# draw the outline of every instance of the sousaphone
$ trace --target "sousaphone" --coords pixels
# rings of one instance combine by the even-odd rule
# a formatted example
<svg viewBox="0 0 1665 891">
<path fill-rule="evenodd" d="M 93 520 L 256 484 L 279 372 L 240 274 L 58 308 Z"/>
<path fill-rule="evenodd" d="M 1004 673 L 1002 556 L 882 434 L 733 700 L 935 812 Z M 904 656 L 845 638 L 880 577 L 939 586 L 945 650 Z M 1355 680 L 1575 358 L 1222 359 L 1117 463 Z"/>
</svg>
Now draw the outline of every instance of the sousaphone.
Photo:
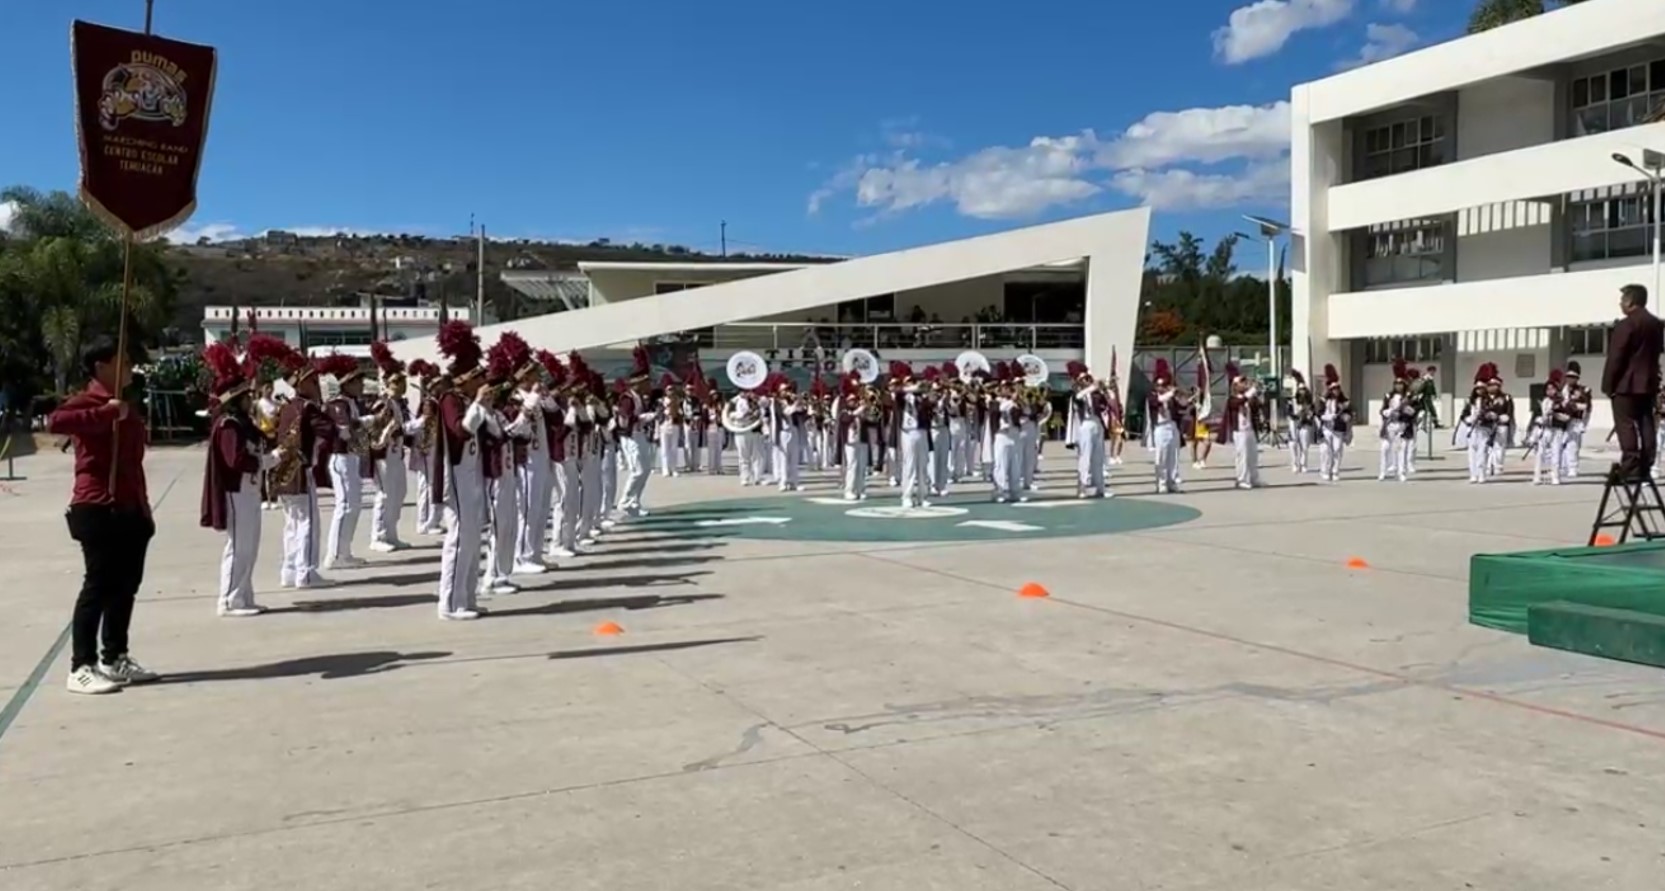
<svg viewBox="0 0 1665 891">
<path fill-rule="evenodd" d="M 768 364 L 760 355 L 750 351 L 740 351 L 731 356 L 726 367 L 727 376 L 731 384 L 744 393 L 754 390 L 763 385 L 768 375 Z M 753 432 L 761 426 L 763 419 L 760 407 L 754 403 L 749 414 L 737 416 L 733 411 L 736 406 L 732 402 L 722 407 L 721 424 L 731 433 L 740 434 Z"/>
<path fill-rule="evenodd" d="M 1024 383 L 1031 387 L 1041 387 L 1046 385 L 1050 377 L 1050 370 L 1044 359 L 1032 354 L 1024 354 L 1017 357 L 1015 361 L 1022 370 Z"/>
<path fill-rule="evenodd" d="M 879 359 L 870 351 L 860 348 L 854 348 L 845 352 L 841 359 L 841 368 L 846 375 L 854 371 L 862 384 L 871 384 L 880 376 Z"/>
<path fill-rule="evenodd" d="M 989 374 L 992 370 L 992 366 L 988 359 L 980 352 L 973 350 L 968 350 L 960 354 L 954 361 L 961 382 L 966 383 L 972 382 L 978 372 Z"/>
</svg>

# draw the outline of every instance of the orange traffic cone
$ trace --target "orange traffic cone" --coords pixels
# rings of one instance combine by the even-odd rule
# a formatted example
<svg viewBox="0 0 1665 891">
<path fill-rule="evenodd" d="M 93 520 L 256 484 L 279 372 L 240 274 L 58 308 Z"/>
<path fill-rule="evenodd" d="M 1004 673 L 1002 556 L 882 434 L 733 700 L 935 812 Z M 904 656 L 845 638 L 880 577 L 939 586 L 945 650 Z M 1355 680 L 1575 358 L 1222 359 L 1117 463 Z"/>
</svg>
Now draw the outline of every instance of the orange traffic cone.
<svg viewBox="0 0 1665 891">
<path fill-rule="evenodd" d="M 1610 547 L 1615 545 L 1616 541 L 1612 536 L 1605 534 L 1598 534 L 1594 540 L 1595 547 Z"/>
<path fill-rule="evenodd" d="M 594 634 L 601 636 L 615 636 L 623 634 L 625 630 L 619 625 L 611 621 L 598 624 L 594 629 Z"/>
<path fill-rule="evenodd" d="M 1370 568 L 1367 561 L 1360 557 L 1355 556 L 1349 558 L 1346 562 L 1347 569 L 1362 570 Z"/>
<path fill-rule="evenodd" d="M 1037 583 L 1030 582 L 1022 586 L 1018 592 L 1019 596 L 1023 598 L 1047 598 L 1051 595 L 1048 590 Z"/>
</svg>

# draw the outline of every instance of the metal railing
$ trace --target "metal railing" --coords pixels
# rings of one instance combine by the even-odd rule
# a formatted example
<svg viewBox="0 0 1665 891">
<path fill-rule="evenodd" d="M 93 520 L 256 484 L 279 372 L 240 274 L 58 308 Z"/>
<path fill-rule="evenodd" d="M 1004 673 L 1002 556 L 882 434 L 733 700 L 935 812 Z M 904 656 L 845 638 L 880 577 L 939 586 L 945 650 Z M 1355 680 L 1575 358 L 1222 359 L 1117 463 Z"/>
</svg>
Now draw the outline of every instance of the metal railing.
<svg viewBox="0 0 1665 891">
<path fill-rule="evenodd" d="M 876 350 L 937 349 L 1016 350 L 1084 349 L 1085 328 L 1078 324 L 860 324 L 754 323 L 731 324 L 682 333 L 681 337 L 692 339 L 701 348 L 728 350 L 817 350 L 841 351 L 853 348 Z"/>
</svg>

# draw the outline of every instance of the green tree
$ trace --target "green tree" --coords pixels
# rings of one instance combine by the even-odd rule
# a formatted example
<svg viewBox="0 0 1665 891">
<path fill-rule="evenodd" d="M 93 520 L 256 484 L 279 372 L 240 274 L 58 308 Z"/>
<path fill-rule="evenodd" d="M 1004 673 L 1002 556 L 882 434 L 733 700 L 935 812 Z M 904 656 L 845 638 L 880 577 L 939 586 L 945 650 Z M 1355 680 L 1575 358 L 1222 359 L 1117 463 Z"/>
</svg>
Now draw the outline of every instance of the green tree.
<svg viewBox="0 0 1665 891">
<path fill-rule="evenodd" d="M 0 382 L 22 398 L 50 388 L 61 393 L 75 382 L 75 360 L 85 341 L 99 334 L 115 335 L 120 323 L 124 256 L 122 243 L 71 195 L 16 188 L 0 191 L 0 200 L 14 206 L 10 232 L 0 244 Z M 132 283 L 128 301 L 129 339 L 136 345 L 151 344 L 167 324 L 179 280 L 166 264 L 158 245 L 140 244 L 132 250 Z"/>
<path fill-rule="evenodd" d="M 1477 33 L 1536 16 L 1557 8 L 1578 3 L 1584 0 L 1481 0 L 1472 11 L 1468 28 L 1470 33 Z"/>
<path fill-rule="evenodd" d="M 1145 344 L 1194 343 L 1200 336 L 1217 335 L 1229 344 L 1264 344 L 1268 338 L 1271 319 L 1266 279 L 1240 274 L 1234 258 L 1239 236 L 1228 235 L 1208 248 L 1200 238 L 1189 232 L 1180 232 L 1175 242 L 1153 242 L 1143 285 L 1140 337 Z M 1287 339 L 1289 330 L 1289 287 L 1281 270 L 1277 274 L 1279 338 Z"/>
</svg>

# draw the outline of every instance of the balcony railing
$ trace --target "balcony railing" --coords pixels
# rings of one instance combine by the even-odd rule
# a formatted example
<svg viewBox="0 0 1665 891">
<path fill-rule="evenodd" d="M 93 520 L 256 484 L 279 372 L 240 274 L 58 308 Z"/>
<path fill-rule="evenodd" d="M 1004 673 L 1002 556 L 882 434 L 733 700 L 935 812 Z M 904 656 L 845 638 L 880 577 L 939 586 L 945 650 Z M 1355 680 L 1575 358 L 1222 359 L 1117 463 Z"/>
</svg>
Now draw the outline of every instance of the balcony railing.
<svg viewBox="0 0 1665 891">
<path fill-rule="evenodd" d="M 938 349 L 1015 350 L 1084 349 L 1084 326 L 1077 324 L 823 324 L 801 323 L 737 323 L 682 333 L 679 337 L 693 341 L 702 348 L 724 350 L 824 350 L 840 351 L 853 348 L 876 350 Z"/>
</svg>

